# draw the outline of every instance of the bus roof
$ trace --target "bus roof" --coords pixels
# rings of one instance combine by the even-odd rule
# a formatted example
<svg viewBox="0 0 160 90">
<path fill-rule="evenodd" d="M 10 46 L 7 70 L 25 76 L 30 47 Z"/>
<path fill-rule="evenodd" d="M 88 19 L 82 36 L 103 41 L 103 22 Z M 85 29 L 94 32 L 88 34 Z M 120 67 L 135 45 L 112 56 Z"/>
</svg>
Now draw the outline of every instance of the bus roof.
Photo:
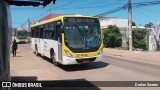
<svg viewBox="0 0 160 90">
<path fill-rule="evenodd" d="M 35 24 L 31 25 L 31 27 L 33 27 L 41 25 L 52 22 L 54 21 L 63 19 L 65 17 L 82 17 L 93 18 L 97 18 L 99 17 L 89 16 L 76 15 L 63 15 L 53 18 L 51 18 L 51 19 L 40 22 L 39 22 Z"/>
</svg>

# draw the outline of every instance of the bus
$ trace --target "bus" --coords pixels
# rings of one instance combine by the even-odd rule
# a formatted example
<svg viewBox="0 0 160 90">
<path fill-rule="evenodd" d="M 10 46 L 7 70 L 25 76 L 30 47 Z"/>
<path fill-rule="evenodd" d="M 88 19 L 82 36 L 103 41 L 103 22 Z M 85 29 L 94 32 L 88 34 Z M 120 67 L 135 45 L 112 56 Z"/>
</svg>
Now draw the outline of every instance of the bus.
<svg viewBox="0 0 160 90">
<path fill-rule="evenodd" d="M 87 64 L 91 62 L 97 61 L 101 61 L 103 56 L 103 48 L 102 31 L 100 25 L 99 19 L 97 17 L 87 16 L 67 15 L 62 15 L 64 16 L 59 16 L 55 18 L 54 18 L 31 25 L 31 48 L 34 50 L 36 55 L 40 55 L 45 56 L 51 59 L 53 63 L 53 64 L 57 65 L 58 64 L 66 65 L 77 64 Z"/>
<path fill-rule="evenodd" d="M 14 34 L 13 39 L 15 39 L 17 43 L 27 43 L 28 42 L 27 31 L 25 30 L 15 30 Z"/>
</svg>

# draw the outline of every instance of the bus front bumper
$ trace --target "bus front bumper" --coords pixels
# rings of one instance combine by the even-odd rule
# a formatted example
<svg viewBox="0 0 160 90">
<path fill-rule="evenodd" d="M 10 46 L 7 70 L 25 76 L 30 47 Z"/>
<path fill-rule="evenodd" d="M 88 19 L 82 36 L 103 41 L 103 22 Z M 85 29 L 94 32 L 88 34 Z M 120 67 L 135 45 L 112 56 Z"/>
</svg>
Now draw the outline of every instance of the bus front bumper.
<svg viewBox="0 0 160 90">
<path fill-rule="evenodd" d="M 79 64 L 83 64 L 92 62 L 101 61 L 102 61 L 103 57 L 103 55 L 100 55 L 93 57 L 79 58 L 72 58 L 64 56 L 63 57 L 62 65 L 66 65 Z"/>
</svg>

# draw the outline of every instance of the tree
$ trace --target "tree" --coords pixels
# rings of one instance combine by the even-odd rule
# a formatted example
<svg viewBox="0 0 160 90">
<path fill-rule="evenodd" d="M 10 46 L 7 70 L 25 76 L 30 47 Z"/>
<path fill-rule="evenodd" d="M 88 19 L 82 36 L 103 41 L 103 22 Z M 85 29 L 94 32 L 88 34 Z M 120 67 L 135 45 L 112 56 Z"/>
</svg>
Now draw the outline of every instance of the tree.
<svg viewBox="0 0 160 90">
<path fill-rule="evenodd" d="M 139 29 L 133 31 L 133 46 L 134 48 L 138 48 L 146 50 L 147 48 L 146 36 L 147 32 L 144 28 L 144 30 L 137 30 Z"/>
<path fill-rule="evenodd" d="M 136 23 L 134 22 L 132 22 L 132 26 L 136 26 Z"/>
<path fill-rule="evenodd" d="M 149 28 L 151 28 L 155 25 L 151 22 L 150 21 L 147 25 L 146 23 L 144 27 Z"/>
<path fill-rule="evenodd" d="M 112 48 L 117 47 L 121 47 L 122 43 L 122 36 L 120 32 L 118 27 L 115 25 L 109 25 L 104 31 L 104 45 L 107 47 L 111 47 Z"/>
</svg>

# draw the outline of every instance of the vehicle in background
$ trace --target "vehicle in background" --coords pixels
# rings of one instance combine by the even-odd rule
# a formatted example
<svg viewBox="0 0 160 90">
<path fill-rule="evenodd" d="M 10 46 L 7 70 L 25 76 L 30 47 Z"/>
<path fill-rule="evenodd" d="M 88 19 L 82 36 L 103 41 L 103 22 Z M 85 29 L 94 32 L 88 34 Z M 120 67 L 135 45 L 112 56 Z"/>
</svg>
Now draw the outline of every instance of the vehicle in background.
<svg viewBox="0 0 160 90">
<path fill-rule="evenodd" d="M 56 66 L 59 63 L 63 65 L 78 64 L 84 64 L 89 63 L 95 61 L 101 61 L 103 56 L 102 54 L 103 52 L 103 48 L 102 31 L 100 27 L 100 23 L 98 18 L 96 17 L 89 16 L 71 15 L 62 15 L 64 16 L 59 16 L 55 18 L 52 18 L 52 19 L 40 22 L 31 26 L 31 34 L 32 32 L 31 39 L 31 46 L 37 55 L 40 54 L 43 56 L 45 56 L 51 59 Z"/>
<path fill-rule="evenodd" d="M 12 40 L 14 40 L 15 39 L 17 43 L 27 43 L 28 42 L 27 31 L 25 30 L 15 30 L 13 36 L 12 35 Z"/>
</svg>

